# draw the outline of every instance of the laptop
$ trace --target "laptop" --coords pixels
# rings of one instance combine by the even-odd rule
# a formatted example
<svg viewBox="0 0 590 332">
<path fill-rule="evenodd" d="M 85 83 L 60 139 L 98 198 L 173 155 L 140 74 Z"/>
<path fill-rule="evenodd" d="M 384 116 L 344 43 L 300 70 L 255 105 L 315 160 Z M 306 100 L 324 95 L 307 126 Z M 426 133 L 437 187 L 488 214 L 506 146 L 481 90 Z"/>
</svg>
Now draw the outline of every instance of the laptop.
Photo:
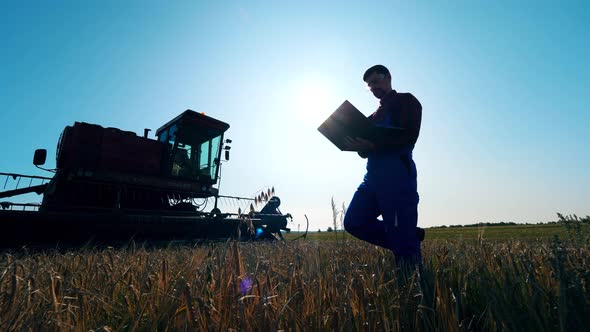
<svg viewBox="0 0 590 332">
<path fill-rule="evenodd" d="M 381 127 L 375 126 L 373 122 L 364 115 L 353 105 L 346 99 L 317 129 L 321 133 L 337 147 L 342 151 L 355 151 L 346 147 L 344 141 L 346 137 L 357 137 L 367 139 L 375 143 L 386 139 L 391 136 L 399 135 L 405 129 L 397 127 Z"/>
</svg>

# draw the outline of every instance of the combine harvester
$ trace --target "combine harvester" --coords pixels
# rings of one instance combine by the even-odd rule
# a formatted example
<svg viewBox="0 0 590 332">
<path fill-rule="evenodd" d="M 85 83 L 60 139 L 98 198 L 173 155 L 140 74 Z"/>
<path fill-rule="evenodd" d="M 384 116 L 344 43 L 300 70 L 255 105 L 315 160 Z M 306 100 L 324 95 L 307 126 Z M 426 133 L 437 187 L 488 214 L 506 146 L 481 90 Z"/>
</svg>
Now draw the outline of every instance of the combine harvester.
<svg viewBox="0 0 590 332">
<path fill-rule="evenodd" d="M 219 195 L 218 184 L 222 153 L 228 161 L 231 140 L 223 140 L 229 124 L 189 109 L 156 130 L 157 139 L 148 138 L 148 128 L 141 137 L 132 132 L 79 122 L 65 128 L 59 140 L 56 153 L 56 168 L 53 177 L 32 176 L 10 173 L 0 173 L 4 179 L 0 199 L 31 193 L 43 194 L 42 204 L 26 204 L 0 201 L 0 247 L 51 245 L 77 246 L 91 242 L 97 244 L 126 242 L 131 240 L 143 242 L 193 241 L 199 239 L 235 238 L 241 240 L 282 239 L 281 231 L 289 231 L 287 224 L 292 215 L 279 212 L 280 199 L 269 191 L 253 199 L 240 197 Z M 219 198 L 251 201 L 249 213 L 222 213 L 218 207 Z M 40 168 L 45 163 L 47 150 L 35 150 L 33 163 Z M 208 199 L 214 199 L 214 207 L 209 211 L 204 211 Z M 259 212 L 255 211 L 253 203 L 267 203 Z M 7 190 L 8 182 L 17 184 Z"/>
</svg>

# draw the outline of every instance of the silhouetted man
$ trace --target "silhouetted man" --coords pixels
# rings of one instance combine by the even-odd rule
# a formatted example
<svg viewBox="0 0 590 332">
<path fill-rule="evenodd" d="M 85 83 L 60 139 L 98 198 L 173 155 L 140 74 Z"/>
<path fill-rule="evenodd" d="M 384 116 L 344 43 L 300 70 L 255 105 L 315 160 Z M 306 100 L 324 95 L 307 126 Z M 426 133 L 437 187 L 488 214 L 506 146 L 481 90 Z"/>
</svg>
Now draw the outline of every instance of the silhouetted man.
<svg viewBox="0 0 590 332">
<path fill-rule="evenodd" d="M 412 156 L 413 149 L 419 135 L 422 109 L 420 102 L 411 93 L 399 93 L 392 89 L 390 70 L 380 64 L 366 70 L 363 78 L 373 95 L 380 100 L 380 107 L 368 118 L 378 127 L 400 127 L 404 129 L 399 135 L 383 137 L 375 142 L 360 138 L 347 138 L 348 147 L 359 152 L 360 157 L 367 158 L 366 174 L 352 199 L 344 219 L 344 226 L 347 231 L 358 238 L 392 250 L 398 261 L 417 262 L 421 260 L 420 239 L 424 230 L 417 228 L 417 207 L 419 199 L 417 188 L 417 171 Z M 383 220 L 377 219 L 380 214 Z"/>
</svg>

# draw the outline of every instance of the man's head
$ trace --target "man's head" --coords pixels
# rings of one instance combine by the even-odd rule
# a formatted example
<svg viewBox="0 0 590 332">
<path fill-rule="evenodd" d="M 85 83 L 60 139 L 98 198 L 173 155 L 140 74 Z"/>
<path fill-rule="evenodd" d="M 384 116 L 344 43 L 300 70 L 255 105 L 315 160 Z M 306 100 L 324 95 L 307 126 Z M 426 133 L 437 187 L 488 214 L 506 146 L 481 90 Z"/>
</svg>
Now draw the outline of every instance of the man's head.
<svg viewBox="0 0 590 332">
<path fill-rule="evenodd" d="M 386 94 L 392 91 L 391 78 L 390 72 L 385 66 L 381 65 L 375 65 L 370 68 L 365 72 L 362 79 L 366 82 L 368 87 L 375 97 L 379 99 L 383 98 Z"/>
</svg>

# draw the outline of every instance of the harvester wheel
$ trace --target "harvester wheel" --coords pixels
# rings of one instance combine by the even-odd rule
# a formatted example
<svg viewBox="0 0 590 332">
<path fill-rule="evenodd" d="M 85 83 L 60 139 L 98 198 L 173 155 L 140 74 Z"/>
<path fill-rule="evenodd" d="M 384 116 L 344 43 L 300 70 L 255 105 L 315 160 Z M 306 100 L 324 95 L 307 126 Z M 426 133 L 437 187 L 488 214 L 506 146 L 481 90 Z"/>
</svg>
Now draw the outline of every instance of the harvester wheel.
<svg viewBox="0 0 590 332">
<path fill-rule="evenodd" d="M 213 208 L 210 213 L 210 217 L 213 219 L 217 219 L 215 220 L 222 219 L 224 217 L 219 208 Z"/>
</svg>

